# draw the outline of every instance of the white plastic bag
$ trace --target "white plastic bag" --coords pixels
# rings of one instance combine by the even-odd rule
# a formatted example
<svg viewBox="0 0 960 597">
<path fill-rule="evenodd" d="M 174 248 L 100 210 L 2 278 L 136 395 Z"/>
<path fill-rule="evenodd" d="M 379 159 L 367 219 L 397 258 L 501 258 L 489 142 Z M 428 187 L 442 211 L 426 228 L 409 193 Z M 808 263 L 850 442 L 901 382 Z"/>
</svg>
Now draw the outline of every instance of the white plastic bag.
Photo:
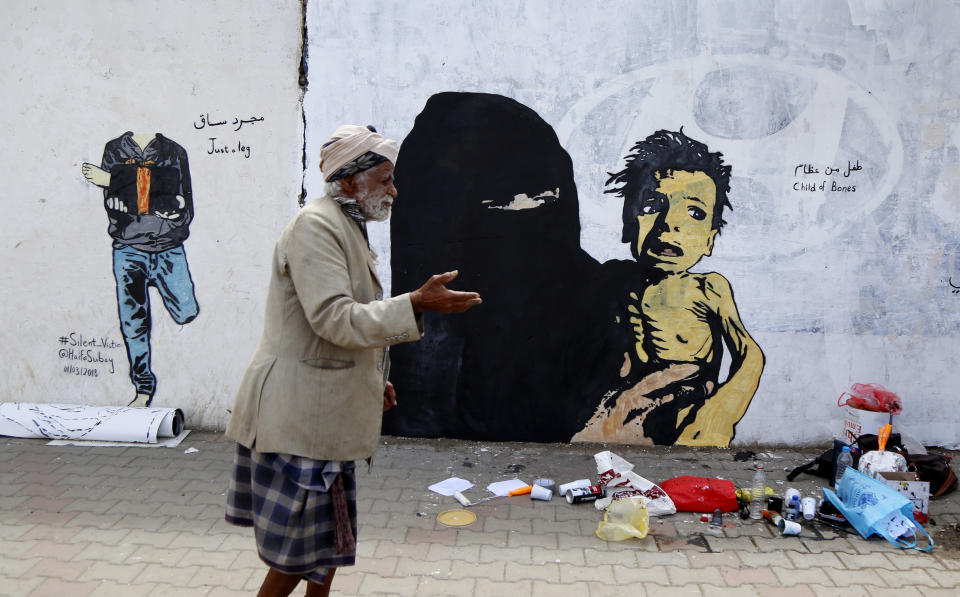
<svg viewBox="0 0 960 597">
<path fill-rule="evenodd" d="M 596 500 L 595 507 L 599 510 L 606 510 L 614 500 L 643 495 L 649 516 L 660 516 L 673 514 L 677 512 L 676 508 L 671 498 L 660 487 L 632 471 L 634 465 L 609 450 L 595 454 L 598 475 L 597 484 L 604 487 L 607 493 L 606 497 Z"/>
<path fill-rule="evenodd" d="M 890 451 L 870 451 L 860 457 L 857 469 L 863 473 L 875 479 L 879 479 L 880 473 L 887 472 L 903 472 L 907 471 L 907 463 L 903 455 Z"/>
<path fill-rule="evenodd" d="M 644 498 L 640 496 L 635 496 L 622 499 L 614 500 L 607 509 L 596 531 L 596 535 L 601 539 L 609 541 L 621 541 L 632 538 L 644 538 L 647 534 L 649 527 L 649 517 Z"/>
</svg>

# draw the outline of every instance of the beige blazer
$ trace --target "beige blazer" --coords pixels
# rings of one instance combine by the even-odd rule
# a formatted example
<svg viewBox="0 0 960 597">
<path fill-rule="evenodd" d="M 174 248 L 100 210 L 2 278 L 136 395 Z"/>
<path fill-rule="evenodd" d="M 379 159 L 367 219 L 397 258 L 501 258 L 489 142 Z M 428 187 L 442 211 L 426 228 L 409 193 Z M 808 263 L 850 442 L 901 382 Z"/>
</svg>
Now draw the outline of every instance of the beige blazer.
<svg viewBox="0 0 960 597">
<path fill-rule="evenodd" d="M 415 317 L 408 294 L 385 299 L 376 273 L 375 258 L 358 227 L 332 199 L 322 197 L 307 204 L 284 229 L 276 245 L 272 265 L 262 339 L 242 379 L 226 433 L 244 446 L 263 452 L 276 452 L 326 460 L 359 460 L 373 455 L 381 429 L 386 346 L 422 338 L 422 317 Z"/>
</svg>

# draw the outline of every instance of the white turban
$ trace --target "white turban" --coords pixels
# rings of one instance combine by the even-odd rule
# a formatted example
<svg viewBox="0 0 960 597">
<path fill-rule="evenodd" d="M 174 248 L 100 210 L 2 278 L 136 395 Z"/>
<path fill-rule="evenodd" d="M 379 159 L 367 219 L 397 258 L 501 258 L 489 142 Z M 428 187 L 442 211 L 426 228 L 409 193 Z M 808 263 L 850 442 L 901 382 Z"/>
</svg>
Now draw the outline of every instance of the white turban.
<svg viewBox="0 0 960 597">
<path fill-rule="evenodd" d="M 395 163 L 398 155 L 398 146 L 395 140 L 388 139 L 364 126 L 354 125 L 343 125 L 336 129 L 332 136 L 324 145 L 321 150 L 320 168 L 326 181 L 342 167 L 368 152 L 373 152 Z"/>
</svg>

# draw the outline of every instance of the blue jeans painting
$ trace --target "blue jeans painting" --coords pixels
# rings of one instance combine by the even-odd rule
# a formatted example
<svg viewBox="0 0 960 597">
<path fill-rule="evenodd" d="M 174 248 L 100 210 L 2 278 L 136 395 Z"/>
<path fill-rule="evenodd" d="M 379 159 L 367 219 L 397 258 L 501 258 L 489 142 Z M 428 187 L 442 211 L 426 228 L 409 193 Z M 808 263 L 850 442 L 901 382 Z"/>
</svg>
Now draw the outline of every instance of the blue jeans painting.
<svg viewBox="0 0 960 597">
<path fill-rule="evenodd" d="M 184 249 L 180 246 L 163 252 L 150 253 L 122 245 L 114 244 L 114 274 L 116 282 L 119 319 L 122 333 L 126 345 L 131 380 L 135 386 L 137 394 L 153 395 L 156 388 L 156 378 L 151 368 L 150 347 L 151 314 L 148 288 L 152 286 L 156 288 L 173 320 L 179 324 L 187 324 L 198 315 L 198 307 Z"/>
</svg>

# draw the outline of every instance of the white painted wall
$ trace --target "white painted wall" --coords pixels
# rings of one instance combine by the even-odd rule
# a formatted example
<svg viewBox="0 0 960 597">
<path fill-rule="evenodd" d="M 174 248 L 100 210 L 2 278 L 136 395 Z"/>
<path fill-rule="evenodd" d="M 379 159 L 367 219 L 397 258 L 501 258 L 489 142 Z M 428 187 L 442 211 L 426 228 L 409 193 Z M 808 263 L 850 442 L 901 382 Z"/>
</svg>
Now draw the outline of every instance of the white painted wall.
<svg viewBox="0 0 960 597">
<path fill-rule="evenodd" d="M 134 396 L 119 330 L 111 248 L 101 190 L 87 183 L 81 175 L 81 162 L 100 163 L 105 143 L 127 131 L 161 133 L 183 146 L 189 155 L 196 214 L 185 246 L 200 308 L 198 319 L 182 327 L 174 324 L 153 292 L 153 367 L 159 380 L 155 405 L 183 408 L 189 427 L 224 427 L 238 381 L 259 339 L 270 255 L 278 232 L 295 211 L 301 186 L 302 121 L 298 78 L 301 32 L 301 3 L 277 0 L 127 2 L 61 1 L 5 3 L 0 28 L 0 88 L 2 92 L 0 166 L 5 184 L 0 222 L 0 401 L 71 402 L 104 405 L 126 404 Z M 113 362 L 94 364 L 62 358 L 58 352 L 80 337 L 106 341 L 114 347 L 92 349 Z M 210 155 L 211 137 L 231 148 L 241 145 L 250 151 Z M 96 377 L 64 373 L 70 363 L 96 370 Z M 264 118 L 235 130 L 234 119 Z M 229 121 L 216 127 L 204 126 L 200 115 L 214 122 Z"/>
<path fill-rule="evenodd" d="M 925 442 L 957 446 L 960 441 L 960 411 L 956 407 L 960 297 L 950 283 L 960 286 L 960 160 L 958 118 L 960 67 L 955 31 L 960 22 L 960 6 L 953 3 L 844 1 L 804 2 L 680 1 L 558 2 L 546 0 L 478 3 L 437 1 L 310 3 L 310 87 L 307 94 L 308 192 L 319 195 L 320 175 L 315 167 L 320 144 L 339 123 L 375 124 L 385 135 L 402 140 L 429 96 L 440 91 L 482 91 L 510 96 L 536 110 L 555 129 L 574 162 L 580 201 L 583 247 L 599 260 L 630 257 L 620 242 L 620 205 L 602 193 L 607 172 L 619 169 L 630 144 L 659 128 L 678 129 L 722 152 L 733 166 L 732 212 L 714 251 L 698 268 L 722 273 L 731 281 L 743 321 L 766 354 L 767 363 L 759 389 L 734 442 L 823 442 L 841 427 L 836 398 L 854 382 L 879 382 L 902 396 L 905 408 L 900 425 Z M 378 250 L 388 258 L 389 227 L 372 228 Z M 825 182 L 826 192 L 794 190 L 794 184 Z M 796 173 L 802 163 L 820 170 L 817 174 Z M 829 192 L 833 181 L 857 191 Z M 383 258 L 381 275 L 389 280 L 389 259 Z M 858 160 L 863 169 L 842 176 Z M 841 171 L 827 176 L 828 165 Z"/>
<path fill-rule="evenodd" d="M 403 139 L 429 95 L 451 89 L 507 94 L 531 107 L 553 125 L 574 161 L 581 204 L 582 246 L 599 260 L 627 257 L 619 238 L 619 205 L 602 194 L 605 172 L 618 168 L 629 144 L 657 128 L 679 127 L 725 154 L 734 167 L 733 210 L 713 255 L 698 267 L 721 272 L 732 282 L 743 321 L 767 354 L 767 366 L 758 392 L 738 431 L 736 442 L 822 442 L 839 427 L 836 397 L 854 381 L 879 381 L 904 398 L 903 426 L 928 443 L 959 444 L 960 414 L 953 395 L 960 379 L 956 353 L 960 299 L 948 282 L 960 285 L 960 162 L 957 102 L 960 80 L 955 34 L 960 8 L 952 3 L 794 2 L 436 2 L 311 2 L 310 85 L 307 97 L 307 190 L 319 195 L 318 144 L 340 123 L 376 124 L 387 136 Z M 295 211 L 301 184 L 302 135 L 299 87 L 300 4 L 280 1 L 60 2 L 6 5 L 0 31 L 2 90 L 0 165 L 6 185 L 0 229 L 0 401 L 125 404 L 132 396 L 123 348 L 100 349 L 115 365 L 96 364 L 97 378 L 65 374 L 60 338 L 75 335 L 121 343 L 102 193 L 81 177 L 81 162 L 99 162 L 105 142 L 128 130 L 161 132 L 187 148 L 197 213 L 185 245 L 201 309 L 195 322 L 177 327 L 154 298 L 153 356 L 158 382 L 156 405 L 183 407 L 191 427 L 223 427 L 239 379 L 259 337 L 269 258 L 277 233 Z M 848 160 L 861 162 L 856 193 L 795 193 L 792 184 L 828 178 L 795 176 L 796 164 L 845 167 Z M 209 154 L 210 138 L 251 147 L 251 156 Z M 264 117 L 236 132 L 229 126 L 196 128 L 207 115 L 214 121 Z M 389 281 L 388 227 L 372 228 Z M 769 134 L 784 113 L 788 125 Z"/>
</svg>

